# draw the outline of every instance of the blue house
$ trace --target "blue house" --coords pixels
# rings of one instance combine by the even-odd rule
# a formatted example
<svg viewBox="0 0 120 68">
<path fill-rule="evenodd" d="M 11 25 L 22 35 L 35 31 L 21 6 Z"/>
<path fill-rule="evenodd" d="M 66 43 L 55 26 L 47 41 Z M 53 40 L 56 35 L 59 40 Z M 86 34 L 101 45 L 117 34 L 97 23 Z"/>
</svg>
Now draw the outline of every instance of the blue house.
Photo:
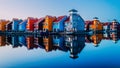
<svg viewBox="0 0 120 68">
<path fill-rule="evenodd" d="M 25 31 L 26 30 L 27 20 L 25 20 L 19 24 L 19 29 L 17 30 L 21 31 Z"/>
<path fill-rule="evenodd" d="M 23 22 L 21 21 L 23 20 L 13 19 L 12 24 L 12 30 L 14 31 L 18 31 L 18 29 L 19 23 Z"/>
<path fill-rule="evenodd" d="M 81 16 L 78 14 L 77 13 L 78 11 L 74 9 L 73 9 L 68 12 L 70 12 L 69 16 L 70 16 L 69 22 L 67 21 L 68 22 L 64 24 L 66 24 L 65 27 L 66 29 L 65 30 L 69 32 L 83 31 L 85 26 L 85 23 Z"/>
<path fill-rule="evenodd" d="M 53 30 L 54 32 L 58 32 L 61 31 L 59 32 L 64 31 L 64 23 L 67 18 L 67 16 L 59 16 L 56 21 L 53 22 Z"/>
</svg>

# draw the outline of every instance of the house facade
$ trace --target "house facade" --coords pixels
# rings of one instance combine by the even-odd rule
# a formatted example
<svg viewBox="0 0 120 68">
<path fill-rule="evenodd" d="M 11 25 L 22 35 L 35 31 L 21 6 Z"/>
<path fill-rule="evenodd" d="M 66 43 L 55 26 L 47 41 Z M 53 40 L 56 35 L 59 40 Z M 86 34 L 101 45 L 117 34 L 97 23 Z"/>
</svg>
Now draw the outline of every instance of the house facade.
<svg viewBox="0 0 120 68">
<path fill-rule="evenodd" d="M 52 31 L 52 24 L 56 19 L 56 17 L 48 16 L 46 16 L 45 19 L 43 26 L 43 31 Z"/>
<path fill-rule="evenodd" d="M 53 25 L 53 31 L 56 32 L 63 32 L 64 30 L 64 23 L 67 18 L 67 16 L 60 16 L 54 21 L 52 27 Z"/>
</svg>

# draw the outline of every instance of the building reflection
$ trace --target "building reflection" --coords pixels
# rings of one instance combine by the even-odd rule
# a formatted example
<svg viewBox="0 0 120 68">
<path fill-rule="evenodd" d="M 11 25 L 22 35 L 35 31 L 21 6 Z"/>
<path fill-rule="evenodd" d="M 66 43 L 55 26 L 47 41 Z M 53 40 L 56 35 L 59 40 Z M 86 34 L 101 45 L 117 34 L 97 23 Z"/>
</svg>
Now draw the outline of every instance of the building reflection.
<svg viewBox="0 0 120 68">
<path fill-rule="evenodd" d="M 69 54 L 70 58 L 75 59 L 79 57 L 79 55 L 78 54 L 82 52 L 83 48 L 85 47 L 85 43 L 93 43 L 93 46 L 98 47 L 98 46 L 102 40 L 110 40 L 114 42 L 114 43 L 118 43 L 116 42 L 119 41 L 120 37 L 120 33 L 114 32 L 109 32 L 107 33 L 94 34 L 78 35 L 54 35 L 44 36 L 28 35 L 19 35 L 21 36 L 15 35 L 4 35 L 0 36 L 0 46 L 10 45 L 14 48 L 20 47 L 24 46 L 25 47 L 29 50 L 37 49 L 41 48 L 39 49 L 43 49 L 47 52 L 50 52 L 54 50 L 54 51 L 59 50 L 65 52 L 69 52 Z"/>
<path fill-rule="evenodd" d="M 15 48 L 21 46 L 19 47 L 23 46 L 19 44 L 19 40 L 18 36 L 12 36 L 11 40 L 12 38 L 11 42 L 13 43 L 11 44 L 13 48 Z"/>
<path fill-rule="evenodd" d="M 34 41 L 34 36 L 27 36 L 26 39 L 27 47 L 30 51 L 30 49 L 38 48 L 38 46 L 34 43 L 35 39 Z"/>
<path fill-rule="evenodd" d="M 0 46 L 5 46 L 6 44 L 6 36 L 0 36 Z"/>
<path fill-rule="evenodd" d="M 93 34 L 91 37 L 91 39 L 95 47 L 99 46 L 98 45 L 101 41 L 103 37 L 103 34 Z"/>
<path fill-rule="evenodd" d="M 68 47 L 68 48 L 70 52 L 70 58 L 74 58 L 72 59 L 78 58 L 78 53 L 80 53 L 84 47 L 85 45 L 85 37 L 83 36 L 79 36 L 67 35 L 69 36 L 65 36 L 65 46 Z"/>
</svg>

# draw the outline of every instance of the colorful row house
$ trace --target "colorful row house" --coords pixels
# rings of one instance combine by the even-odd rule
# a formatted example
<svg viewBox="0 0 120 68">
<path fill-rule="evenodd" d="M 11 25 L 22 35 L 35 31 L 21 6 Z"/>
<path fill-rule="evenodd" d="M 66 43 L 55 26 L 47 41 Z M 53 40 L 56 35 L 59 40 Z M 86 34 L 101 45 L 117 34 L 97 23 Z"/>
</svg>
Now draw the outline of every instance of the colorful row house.
<svg viewBox="0 0 120 68">
<path fill-rule="evenodd" d="M 83 31 L 84 31 L 85 22 L 84 21 L 82 17 L 78 14 L 77 13 L 78 11 L 74 9 L 73 9 L 68 12 L 70 12 L 69 17 L 70 15 L 69 21 L 68 19 L 66 23 L 65 21 L 65 30 L 69 32 Z"/>
<path fill-rule="evenodd" d="M 26 31 L 30 31 L 30 32 L 34 31 L 34 23 L 35 23 L 39 20 L 36 18 L 28 17 L 27 20 Z"/>
<path fill-rule="evenodd" d="M 23 21 L 20 19 L 21 20 L 17 19 L 14 18 L 12 21 L 12 31 L 18 31 L 19 24 Z"/>
<path fill-rule="evenodd" d="M 6 24 L 10 22 L 7 20 L 0 20 L 0 31 L 6 31 Z"/>
<path fill-rule="evenodd" d="M 64 30 L 64 22 L 66 21 L 67 17 L 68 16 L 60 16 L 53 22 L 52 27 L 53 25 L 53 32 L 63 32 Z"/>
<path fill-rule="evenodd" d="M 119 25 L 120 25 L 119 22 L 118 23 L 116 19 L 114 19 L 111 25 L 111 29 L 109 30 L 116 31 L 120 28 Z"/>
<path fill-rule="evenodd" d="M 18 30 L 21 31 L 26 31 L 27 20 L 22 21 L 20 24 L 19 22 Z"/>
<path fill-rule="evenodd" d="M 109 31 L 116 31 L 120 29 L 120 26 L 119 21 L 118 23 L 116 19 L 115 19 L 111 22 L 107 22 L 103 23 L 103 26 L 104 30 Z"/>
<path fill-rule="evenodd" d="M 99 21 L 97 17 L 94 17 L 93 23 L 90 28 L 95 31 L 99 30 L 97 31 L 99 31 L 103 30 L 103 26 L 101 22 Z"/>
<path fill-rule="evenodd" d="M 56 19 L 56 17 L 48 16 L 46 16 L 45 19 L 43 26 L 43 31 L 47 31 L 51 32 L 52 30 L 52 25 L 53 23 Z"/>
<path fill-rule="evenodd" d="M 12 22 L 10 22 L 6 24 L 6 31 L 11 31 L 12 29 Z"/>
<path fill-rule="evenodd" d="M 89 31 L 92 30 L 91 27 L 92 24 L 93 26 L 93 21 L 88 21 L 90 20 L 86 21 L 85 22 L 85 31 Z"/>
<path fill-rule="evenodd" d="M 35 24 L 34 22 L 34 31 L 42 31 L 43 29 L 43 24 L 45 20 L 45 18 L 43 17 L 39 19 L 38 20 Z"/>
<path fill-rule="evenodd" d="M 110 22 L 101 23 L 103 24 L 103 30 L 109 31 L 110 30 L 110 26 L 113 24 Z"/>
</svg>

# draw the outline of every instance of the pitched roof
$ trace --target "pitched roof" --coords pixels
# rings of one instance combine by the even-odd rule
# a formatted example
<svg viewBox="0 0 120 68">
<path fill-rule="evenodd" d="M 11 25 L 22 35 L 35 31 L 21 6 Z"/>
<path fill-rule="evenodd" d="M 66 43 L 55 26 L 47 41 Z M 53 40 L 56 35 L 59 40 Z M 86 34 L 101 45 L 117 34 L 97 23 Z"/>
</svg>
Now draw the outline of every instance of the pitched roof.
<svg viewBox="0 0 120 68">
<path fill-rule="evenodd" d="M 52 18 L 52 16 L 48 15 L 46 17 Z"/>
<path fill-rule="evenodd" d="M 65 22 L 66 23 L 68 23 L 70 20 L 70 15 Z"/>
<path fill-rule="evenodd" d="M 112 23 L 110 22 L 106 22 L 102 24 L 104 25 L 102 26 L 106 26 Z"/>
<path fill-rule="evenodd" d="M 93 21 L 88 21 L 90 20 L 86 21 L 85 20 L 85 24 L 93 24 Z"/>
<path fill-rule="evenodd" d="M 61 21 L 64 17 L 67 17 L 65 16 L 60 16 L 53 22 L 57 22 L 56 23 Z"/>
<path fill-rule="evenodd" d="M 37 20 L 39 21 L 35 22 L 37 23 L 35 24 L 40 23 L 44 20 L 46 19 L 43 17 Z"/>
</svg>

